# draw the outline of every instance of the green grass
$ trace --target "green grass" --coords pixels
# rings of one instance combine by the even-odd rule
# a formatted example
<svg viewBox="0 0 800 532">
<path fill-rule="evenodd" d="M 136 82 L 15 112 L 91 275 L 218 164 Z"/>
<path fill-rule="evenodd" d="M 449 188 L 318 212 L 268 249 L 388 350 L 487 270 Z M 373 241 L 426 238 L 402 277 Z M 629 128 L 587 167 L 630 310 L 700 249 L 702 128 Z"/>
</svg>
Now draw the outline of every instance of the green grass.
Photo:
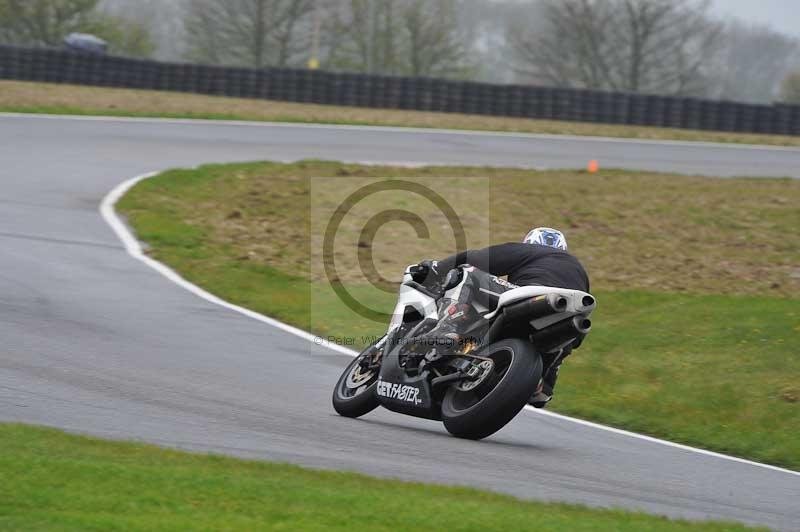
<svg viewBox="0 0 800 532">
<path fill-rule="evenodd" d="M 532 189 L 541 198 L 582 193 L 587 209 L 542 208 L 537 214 L 544 224 L 566 227 L 574 251 L 587 263 L 599 304 L 589 340 L 563 366 L 553 410 L 681 442 L 800 470 L 800 359 L 795 356 L 800 334 L 800 302 L 790 296 L 796 293 L 797 252 L 798 183 L 781 180 L 724 180 L 608 172 L 593 177 L 581 173 L 459 168 L 415 169 L 369 168 L 313 161 L 291 165 L 267 163 L 211 166 L 195 170 L 169 172 L 136 186 L 119 204 L 142 240 L 152 245 L 151 254 L 181 272 L 187 279 L 226 299 L 323 335 L 361 337 L 380 333 L 385 324 L 368 321 L 348 311 L 309 266 L 314 225 L 309 222 L 309 176 L 428 176 L 483 175 L 492 179 L 491 204 L 525 203 Z M 437 242 L 409 243 L 381 258 L 392 273 L 419 258 L 444 254 Z M 491 211 L 492 241 L 501 242 L 523 233 L 534 221 L 511 219 L 506 208 Z M 380 310 L 390 311 L 395 297 L 354 278 L 346 281 L 359 301 L 369 301 Z M 624 223 L 626 235 L 616 230 L 622 216 L 642 223 Z M 685 240 L 699 234 L 702 240 Z"/>
<path fill-rule="evenodd" d="M 662 518 L 615 510 L 597 510 L 573 505 L 526 502 L 509 497 L 469 489 L 379 480 L 356 474 L 318 471 L 287 465 L 173 451 L 146 445 L 101 440 L 67 434 L 55 430 L 0 423 L 0 476 L 0 530 L 297 530 L 320 531 L 471 530 L 670 531 L 719 531 L 746 530 L 743 526 L 730 523 L 672 521 Z"/>
<path fill-rule="evenodd" d="M 800 137 L 606 124 L 449 113 L 308 104 L 202 95 L 185 93 L 26 82 L 0 80 L 0 112 L 177 118 L 188 118 L 340 124 L 454 129 L 546 134 L 555 134 L 646 139 L 758 144 L 785 146 L 800 146 Z"/>
</svg>

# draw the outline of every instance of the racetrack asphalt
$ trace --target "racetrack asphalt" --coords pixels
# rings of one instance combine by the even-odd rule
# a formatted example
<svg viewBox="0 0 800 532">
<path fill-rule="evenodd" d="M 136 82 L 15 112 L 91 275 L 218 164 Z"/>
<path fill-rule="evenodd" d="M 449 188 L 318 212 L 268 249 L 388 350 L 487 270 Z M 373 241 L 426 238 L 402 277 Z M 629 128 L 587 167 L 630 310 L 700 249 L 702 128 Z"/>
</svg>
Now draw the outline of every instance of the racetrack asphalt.
<svg viewBox="0 0 800 532">
<path fill-rule="evenodd" d="M 581 166 L 591 157 L 613 166 L 715 175 L 776 175 L 800 177 L 800 150 L 631 142 L 526 136 L 407 131 L 358 128 L 140 120 L 27 117 L 0 115 L 0 382 L 0 420 L 47 425 L 110 438 L 133 439 L 186 449 L 289 462 L 315 467 L 358 471 L 378 476 L 488 488 L 525 498 L 628 508 L 688 519 L 729 519 L 786 530 L 800 530 L 800 475 L 702 454 L 525 411 L 495 436 L 477 443 L 449 437 L 440 423 L 415 419 L 379 410 L 356 421 L 338 417 L 329 405 L 332 388 L 348 357 L 198 298 L 131 257 L 97 211 L 102 198 L 120 182 L 148 171 L 213 162 L 312 158 L 378 162 L 445 163 L 555 167 Z"/>
</svg>

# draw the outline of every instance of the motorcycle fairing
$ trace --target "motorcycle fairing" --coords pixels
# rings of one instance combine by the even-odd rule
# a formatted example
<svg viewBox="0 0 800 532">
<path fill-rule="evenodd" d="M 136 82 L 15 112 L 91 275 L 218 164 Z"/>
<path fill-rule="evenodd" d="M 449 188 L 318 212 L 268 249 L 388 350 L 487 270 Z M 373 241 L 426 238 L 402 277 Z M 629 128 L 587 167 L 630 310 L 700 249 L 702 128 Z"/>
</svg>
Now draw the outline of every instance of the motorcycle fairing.
<svg viewBox="0 0 800 532">
<path fill-rule="evenodd" d="M 567 306 L 565 311 L 530 321 L 535 329 L 540 330 L 555 323 L 577 315 L 589 316 L 596 306 L 596 302 L 593 296 L 583 291 L 555 287 L 541 286 L 523 286 L 508 291 L 501 294 L 496 309 L 484 317 L 491 320 L 503 307 L 522 300 L 550 294 L 557 294 L 564 297 L 567 301 Z"/>
<path fill-rule="evenodd" d="M 390 410 L 418 417 L 436 420 L 441 420 L 440 405 L 433 399 L 430 382 L 430 370 L 425 369 L 416 375 L 410 376 L 400 364 L 400 354 L 404 346 L 401 340 L 396 340 L 395 334 L 391 334 L 384 349 L 376 394 L 381 405 Z M 408 337 L 414 337 L 413 330 Z"/>
<path fill-rule="evenodd" d="M 418 323 L 414 329 L 418 329 L 426 322 L 438 320 L 437 302 L 434 298 L 413 287 L 413 277 L 407 269 L 400 287 L 398 301 L 393 314 L 385 343 L 376 395 L 381 405 L 390 410 L 418 417 L 441 420 L 441 406 L 432 393 L 430 370 L 424 369 L 419 374 L 411 375 L 400 365 L 400 355 L 404 344 L 396 336 L 402 325 L 413 315 Z M 547 286 L 523 286 L 500 294 L 497 308 L 484 316 L 487 321 L 493 319 L 503 307 L 522 300 L 550 294 L 558 294 L 567 300 L 567 310 L 530 321 L 536 331 L 577 315 L 589 316 L 595 307 L 595 300 L 590 294 L 581 291 Z M 456 299 L 466 280 L 466 274 L 459 284 L 446 292 L 443 297 Z M 417 335 L 413 329 L 402 337 L 408 339 Z"/>
<path fill-rule="evenodd" d="M 390 331 L 399 327 L 410 310 L 414 310 L 420 316 L 425 319 L 436 319 L 438 315 L 437 303 L 435 299 L 406 284 L 413 281 L 413 278 L 407 269 L 399 289 L 398 300 L 393 313 L 389 326 Z"/>
</svg>

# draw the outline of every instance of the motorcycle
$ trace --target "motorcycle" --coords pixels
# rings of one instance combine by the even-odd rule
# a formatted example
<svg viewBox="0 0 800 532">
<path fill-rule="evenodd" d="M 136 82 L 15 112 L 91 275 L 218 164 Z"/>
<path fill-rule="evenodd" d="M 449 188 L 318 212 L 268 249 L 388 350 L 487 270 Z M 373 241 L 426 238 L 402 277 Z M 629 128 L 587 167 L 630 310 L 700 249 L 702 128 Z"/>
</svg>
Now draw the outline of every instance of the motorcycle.
<svg viewBox="0 0 800 532">
<path fill-rule="evenodd" d="M 443 422 L 448 432 L 457 437 L 476 440 L 489 436 L 508 424 L 524 407 L 548 368 L 557 363 L 567 348 L 578 346 L 591 330 L 590 316 L 597 303 L 591 294 L 575 290 L 542 286 L 524 286 L 511 289 L 501 294 L 495 309 L 488 309 L 473 301 L 473 306 L 483 317 L 465 331 L 465 341 L 456 346 L 418 346 L 413 339 L 431 330 L 438 322 L 437 302 L 442 298 L 453 299 L 474 268 L 464 265 L 449 272 L 443 282 L 426 279 L 426 271 L 415 265 L 405 269 L 396 306 L 386 334 L 362 351 L 344 370 L 333 391 L 333 408 L 342 416 L 356 418 L 382 406 L 394 412 Z"/>
</svg>

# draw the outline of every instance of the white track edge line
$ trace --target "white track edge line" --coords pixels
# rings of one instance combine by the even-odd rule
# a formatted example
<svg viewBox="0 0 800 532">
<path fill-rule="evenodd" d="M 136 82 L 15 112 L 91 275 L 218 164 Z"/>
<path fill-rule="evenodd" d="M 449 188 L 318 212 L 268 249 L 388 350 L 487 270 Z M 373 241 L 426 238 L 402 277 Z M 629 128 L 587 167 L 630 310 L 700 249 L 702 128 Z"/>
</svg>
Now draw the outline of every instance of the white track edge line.
<svg viewBox="0 0 800 532">
<path fill-rule="evenodd" d="M 114 207 L 124 194 L 142 180 L 156 176 L 161 172 L 150 172 L 129 179 L 119 184 L 104 197 L 99 208 L 100 214 L 121 241 L 129 255 L 157 271 L 171 281 L 204 300 L 231 310 L 309 341 L 317 345 L 348 356 L 356 356 L 358 352 L 325 340 L 308 332 L 253 311 L 226 301 L 189 282 L 172 269 L 146 255 L 140 243 L 117 214 Z M 786 473 L 800 477 L 800 472 L 677 443 L 559 414 L 530 406 L 525 406 L 526 411 L 625 436 L 704 455 L 779 472 Z"/>
<path fill-rule="evenodd" d="M 206 300 L 292 334 L 319 345 L 319 337 L 297 328 L 240 306 L 232 304 L 208 292 L 186 280 L 169 267 L 147 256 L 139 242 L 128 229 L 124 222 L 118 217 L 114 209 L 115 205 L 126 192 L 140 181 L 155 176 L 159 172 L 151 172 L 136 177 L 121 183 L 105 196 L 100 205 L 100 212 L 103 218 L 111 227 L 123 244 L 129 255 L 157 271 L 171 281 L 199 297 Z M 333 350 L 347 355 L 354 356 L 352 351 L 334 344 L 325 346 Z"/>
<path fill-rule="evenodd" d="M 581 141 L 589 142 L 658 145 L 682 147 L 700 147 L 741 150 L 778 151 L 800 152 L 799 147 L 741 143 L 727 143 L 703 141 L 690 141 L 573 135 L 545 134 L 505 131 L 429 128 L 393 126 L 377 126 L 317 123 L 198 119 L 184 118 L 134 117 L 94 115 L 68 115 L 29 113 L 0 113 L 0 117 L 17 118 L 38 118 L 52 120 L 61 120 L 176 124 L 185 125 L 213 125 L 259 127 L 275 127 L 321 129 L 343 129 L 356 131 L 381 132 L 460 135 L 468 136 L 507 137 L 526 139 Z"/>
</svg>

